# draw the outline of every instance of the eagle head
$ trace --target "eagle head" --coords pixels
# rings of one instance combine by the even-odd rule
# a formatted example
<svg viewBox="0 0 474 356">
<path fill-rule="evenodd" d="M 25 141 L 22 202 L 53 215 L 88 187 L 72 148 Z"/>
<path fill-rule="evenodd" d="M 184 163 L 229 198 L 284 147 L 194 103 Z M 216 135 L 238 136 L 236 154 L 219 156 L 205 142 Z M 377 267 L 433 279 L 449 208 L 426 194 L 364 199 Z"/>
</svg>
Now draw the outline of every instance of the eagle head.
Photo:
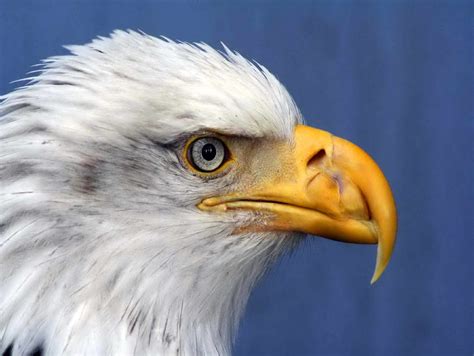
<svg viewBox="0 0 474 356">
<path fill-rule="evenodd" d="M 70 54 L 47 59 L 42 69 L 23 87 L 2 97 L 0 120 L 0 350 L 21 355 L 38 349 L 47 354 L 229 354 L 238 322 L 253 287 L 270 265 L 283 253 L 292 249 L 308 234 L 355 243 L 379 243 L 374 281 L 381 275 L 389 260 L 395 239 L 396 213 L 389 185 L 374 161 L 360 148 L 325 131 L 303 125 L 302 116 L 288 92 L 267 69 L 224 47 L 222 54 L 203 43 L 191 44 L 156 38 L 141 33 L 116 31 L 108 38 L 99 38 L 84 46 L 69 46 Z"/>
</svg>

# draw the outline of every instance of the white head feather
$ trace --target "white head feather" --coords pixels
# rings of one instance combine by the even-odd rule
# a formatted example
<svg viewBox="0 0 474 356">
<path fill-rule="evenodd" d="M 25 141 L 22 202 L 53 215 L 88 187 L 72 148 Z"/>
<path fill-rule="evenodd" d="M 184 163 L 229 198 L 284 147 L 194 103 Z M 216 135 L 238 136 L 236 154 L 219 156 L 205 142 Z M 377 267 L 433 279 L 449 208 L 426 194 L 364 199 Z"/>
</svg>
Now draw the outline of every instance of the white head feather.
<svg viewBox="0 0 474 356">
<path fill-rule="evenodd" d="M 178 43 L 133 32 L 115 31 L 110 38 L 100 38 L 85 46 L 70 46 L 71 55 L 49 58 L 38 75 L 26 86 L 4 96 L 0 111 L 0 352 L 12 345 L 13 354 L 27 353 L 39 346 L 48 354 L 72 353 L 87 354 L 230 354 L 232 339 L 250 292 L 258 279 L 278 256 L 299 241 L 294 235 L 279 233 L 233 234 L 236 224 L 252 217 L 244 214 L 207 214 L 198 210 L 195 205 L 203 198 L 225 191 L 235 177 L 206 181 L 192 174 L 181 165 L 176 150 L 181 139 L 204 129 L 253 138 L 290 138 L 295 125 L 302 120 L 299 111 L 284 87 L 264 68 L 225 48 L 222 54 L 203 44 Z"/>
</svg>

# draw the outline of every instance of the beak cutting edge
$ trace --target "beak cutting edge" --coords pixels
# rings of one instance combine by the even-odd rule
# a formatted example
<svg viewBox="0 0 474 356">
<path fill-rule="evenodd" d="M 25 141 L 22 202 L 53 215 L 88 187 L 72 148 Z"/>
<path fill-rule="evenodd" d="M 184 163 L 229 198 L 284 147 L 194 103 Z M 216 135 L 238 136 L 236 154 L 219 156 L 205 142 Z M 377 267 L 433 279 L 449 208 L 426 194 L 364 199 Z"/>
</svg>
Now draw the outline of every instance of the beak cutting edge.
<svg viewBox="0 0 474 356">
<path fill-rule="evenodd" d="M 286 157 L 274 157 L 278 160 L 291 162 L 291 172 L 275 174 L 247 191 L 233 193 L 228 195 L 204 199 L 198 206 L 201 210 L 212 211 L 245 210 L 267 213 L 274 217 L 265 223 L 249 226 L 245 230 L 264 231 L 278 230 L 289 231 L 297 231 L 345 242 L 368 244 L 378 244 L 375 270 L 371 282 L 374 283 L 382 274 L 389 262 L 396 241 L 397 216 L 394 198 L 387 180 L 379 167 L 367 153 L 353 143 L 321 130 L 302 125 L 296 125 L 293 146 L 285 153 Z"/>
</svg>

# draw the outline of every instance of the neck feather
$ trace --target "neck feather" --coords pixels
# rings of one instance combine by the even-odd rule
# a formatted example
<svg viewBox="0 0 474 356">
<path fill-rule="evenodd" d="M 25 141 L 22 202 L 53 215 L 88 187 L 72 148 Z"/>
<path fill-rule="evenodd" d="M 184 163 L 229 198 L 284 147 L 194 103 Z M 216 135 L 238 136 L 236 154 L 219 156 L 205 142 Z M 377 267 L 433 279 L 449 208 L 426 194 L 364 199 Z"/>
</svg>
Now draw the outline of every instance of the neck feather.
<svg viewBox="0 0 474 356">
<path fill-rule="evenodd" d="M 19 351 L 27 352 L 41 345 L 47 353 L 108 354 L 183 354 L 188 355 L 229 354 L 239 321 L 253 287 L 278 256 L 293 247 L 299 240 L 298 236 L 279 234 L 262 234 L 234 235 L 222 223 L 208 224 L 201 232 L 194 230 L 192 234 L 183 230 L 179 232 L 169 227 L 153 234 L 145 228 L 140 234 L 127 228 L 113 230 L 114 234 L 100 234 L 101 229 L 111 231 L 110 226 L 95 227 L 96 235 L 87 239 L 69 242 L 67 254 L 61 254 L 61 247 L 56 244 L 29 250 L 27 258 L 31 263 L 22 265 L 9 280 L 4 274 L 1 279 L 8 281 L 2 294 L 7 296 L 0 304 L 2 315 L 0 326 L 4 333 L 0 343 L 6 345 L 14 342 Z M 67 231 L 56 226 L 57 233 L 75 236 L 70 227 Z M 100 244 L 90 243 L 100 238 Z M 49 236 L 49 241 L 55 241 L 54 236 Z M 71 253 L 75 243 L 76 253 Z M 175 237 L 166 236 L 165 231 Z M 8 300 L 17 302 L 8 304 Z"/>
</svg>

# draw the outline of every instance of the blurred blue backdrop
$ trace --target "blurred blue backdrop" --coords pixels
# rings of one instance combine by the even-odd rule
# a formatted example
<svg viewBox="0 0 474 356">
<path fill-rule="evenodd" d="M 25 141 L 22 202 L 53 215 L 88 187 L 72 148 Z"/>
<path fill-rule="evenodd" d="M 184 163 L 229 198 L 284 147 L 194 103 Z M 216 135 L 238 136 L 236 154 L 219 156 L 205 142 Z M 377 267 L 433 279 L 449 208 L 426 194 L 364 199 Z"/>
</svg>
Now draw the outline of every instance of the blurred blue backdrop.
<svg viewBox="0 0 474 356">
<path fill-rule="evenodd" d="M 375 261 L 375 247 L 342 244 L 315 238 L 277 265 L 253 293 L 236 342 L 235 355 L 472 355 L 474 350 L 473 239 L 473 191 L 474 66 L 473 55 L 474 1 L 388 1 L 372 2 L 348 1 L 170 2 L 140 0 L 130 1 L 38 1 L 0 0 L 0 94 L 15 88 L 11 81 L 24 77 L 30 66 L 49 56 L 65 53 L 61 45 L 85 43 L 97 35 L 107 35 L 114 29 L 140 29 L 148 33 L 186 41 L 204 41 L 218 47 L 220 41 L 268 67 L 284 83 L 299 105 L 308 122 L 359 144 L 376 159 L 392 184 L 399 210 L 399 238 L 391 263 L 379 282 L 370 287 L 369 281 Z"/>
</svg>

